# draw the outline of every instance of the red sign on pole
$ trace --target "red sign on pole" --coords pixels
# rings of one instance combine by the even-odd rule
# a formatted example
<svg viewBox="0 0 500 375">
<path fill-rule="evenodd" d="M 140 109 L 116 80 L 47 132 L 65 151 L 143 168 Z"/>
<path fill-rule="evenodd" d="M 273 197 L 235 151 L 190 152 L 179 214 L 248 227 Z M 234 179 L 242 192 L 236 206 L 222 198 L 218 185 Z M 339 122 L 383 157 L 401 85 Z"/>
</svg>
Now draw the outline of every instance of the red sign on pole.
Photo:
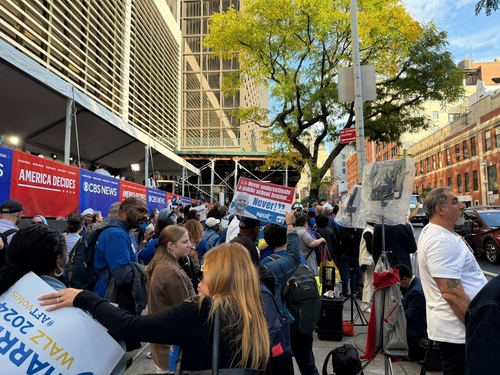
<svg viewBox="0 0 500 375">
<path fill-rule="evenodd" d="M 356 141 L 356 129 L 354 128 L 348 128 L 340 130 L 340 144 L 342 144 L 354 142 Z"/>
</svg>

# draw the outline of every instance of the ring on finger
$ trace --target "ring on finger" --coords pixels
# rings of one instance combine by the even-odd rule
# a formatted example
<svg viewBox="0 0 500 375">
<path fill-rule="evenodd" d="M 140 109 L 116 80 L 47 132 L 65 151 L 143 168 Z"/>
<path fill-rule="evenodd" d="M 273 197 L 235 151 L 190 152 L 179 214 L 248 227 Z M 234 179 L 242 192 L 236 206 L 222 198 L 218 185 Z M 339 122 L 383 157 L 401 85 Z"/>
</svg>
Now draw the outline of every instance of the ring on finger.
<svg viewBox="0 0 500 375">
<path fill-rule="evenodd" d="M 58 296 L 56 299 L 58 304 L 62 302 L 60 300 Z"/>
</svg>

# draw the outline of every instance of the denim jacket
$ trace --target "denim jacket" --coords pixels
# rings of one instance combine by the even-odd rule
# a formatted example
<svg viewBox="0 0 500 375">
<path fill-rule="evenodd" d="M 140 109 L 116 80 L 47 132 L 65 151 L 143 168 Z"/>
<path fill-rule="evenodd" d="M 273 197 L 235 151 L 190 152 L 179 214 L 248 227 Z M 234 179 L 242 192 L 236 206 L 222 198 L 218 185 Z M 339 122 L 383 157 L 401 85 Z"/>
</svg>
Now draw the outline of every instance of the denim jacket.
<svg viewBox="0 0 500 375">
<path fill-rule="evenodd" d="M 295 320 L 281 301 L 281 289 L 287 282 L 297 269 L 301 261 L 300 256 L 300 248 L 297 230 L 287 231 L 287 245 L 286 254 L 275 260 L 267 262 L 267 260 L 262 262 L 275 277 L 274 288 L 275 286 L 275 292 L 274 296 L 281 314 L 290 320 L 290 324 Z"/>
</svg>

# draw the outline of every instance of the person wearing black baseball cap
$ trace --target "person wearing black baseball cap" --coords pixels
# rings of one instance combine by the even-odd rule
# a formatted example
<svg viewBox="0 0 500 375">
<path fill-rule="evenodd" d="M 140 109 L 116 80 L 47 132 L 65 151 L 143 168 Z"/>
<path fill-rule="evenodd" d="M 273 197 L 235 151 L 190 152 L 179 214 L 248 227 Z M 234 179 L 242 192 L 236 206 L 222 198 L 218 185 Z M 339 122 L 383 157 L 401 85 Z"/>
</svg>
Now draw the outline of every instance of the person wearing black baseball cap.
<svg viewBox="0 0 500 375">
<path fill-rule="evenodd" d="M 20 220 L 23 215 L 23 211 L 27 211 L 23 207 L 21 203 L 16 200 L 10 199 L 3 202 L 0 206 L 0 233 L 3 233 L 6 238 L 9 244 L 13 236 L 19 229 L 17 225 L 19 224 Z"/>
</svg>

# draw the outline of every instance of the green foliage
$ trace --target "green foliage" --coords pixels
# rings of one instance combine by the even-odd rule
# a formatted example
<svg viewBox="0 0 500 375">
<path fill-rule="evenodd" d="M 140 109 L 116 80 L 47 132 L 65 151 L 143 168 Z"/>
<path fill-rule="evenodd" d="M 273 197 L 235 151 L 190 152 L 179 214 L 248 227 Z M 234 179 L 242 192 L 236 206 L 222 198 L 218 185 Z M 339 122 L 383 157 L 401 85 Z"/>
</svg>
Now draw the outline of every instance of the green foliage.
<svg viewBox="0 0 500 375">
<path fill-rule="evenodd" d="M 477 15 L 484 9 L 487 16 L 490 16 L 493 11 L 497 11 L 499 7 L 499 0 L 481 0 L 476 4 L 475 9 L 475 14 Z"/>
<path fill-rule="evenodd" d="M 234 9 L 212 16 L 209 23 L 210 33 L 204 40 L 204 47 L 212 50 L 218 57 L 229 58 L 239 55 L 240 73 L 225 81 L 225 89 L 229 92 L 241 86 L 243 77 L 249 77 L 268 87 L 273 104 L 268 113 L 261 109 L 245 109 L 239 112 L 241 120 L 252 121 L 265 127 L 261 135 L 270 149 L 267 167 L 285 164 L 298 168 L 308 164 L 312 180 L 311 190 L 318 192 L 323 178 L 334 159 L 345 146 L 338 144 L 339 129 L 355 126 L 353 103 L 338 103 L 337 75 L 339 68 L 352 65 L 352 46 L 350 25 L 349 0 L 248 0 L 239 12 Z M 423 103 L 428 100 L 440 100 L 446 103 L 455 101 L 464 93 L 461 86 L 463 76 L 446 50 L 446 34 L 436 29 L 433 24 L 423 25 L 412 19 L 398 0 L 362 0 L 358 15 L 361 60 L 363 65 L 374 64 L 377 75 L 377 100 L 364 103 L 365 136 L 372 141 L 387 142 L 399 142 L 403 133 L 416 132 L 429 126 L 429 120 L 417 114 L 423 113 Z M 323 163 L 318 162 L 318 150 L 326 142 L 336 145 Z"/>
</svg>

